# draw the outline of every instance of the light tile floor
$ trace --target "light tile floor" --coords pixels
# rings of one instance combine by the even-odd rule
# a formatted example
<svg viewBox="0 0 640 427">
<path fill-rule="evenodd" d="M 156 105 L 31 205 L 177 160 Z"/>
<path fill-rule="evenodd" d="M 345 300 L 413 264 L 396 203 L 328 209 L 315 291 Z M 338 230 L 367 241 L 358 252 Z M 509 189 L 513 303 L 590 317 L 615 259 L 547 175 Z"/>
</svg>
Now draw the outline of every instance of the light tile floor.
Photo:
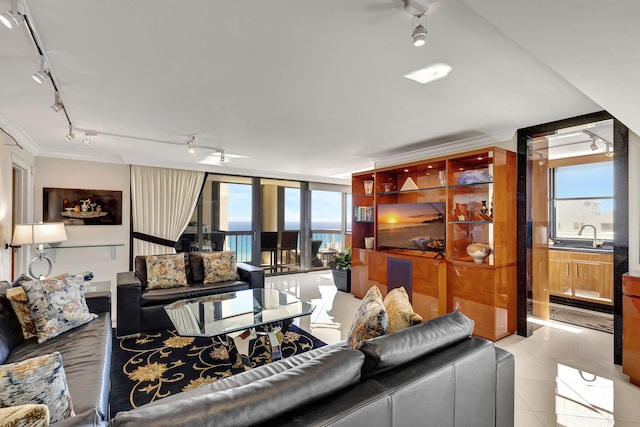
<svg viewBox="0 0 640 427">
<path fill-rule="evenodd" d="M 512 335 L 495 343 L 500 347 L 514 353 L 516 362 L 515 397 L 515 427 L 548 427 L 555 426 L 578 427 L 640 426 L 640 388 L 630 384 L 627 376 L 623 374 L 620 366 L 613 364 L 613 335 L 555 322 L 540 326 L 529 338 Z M 295 321 L 299 326 L 325 342 L 332 343 L 345 339 L 360 300 L 347 293 L 338 291 L 333 284 L 330 270 L 316 272 L 267 277 L 266 285 L 295 295 L 316 305 L 313 315 Z"/>
</svg>

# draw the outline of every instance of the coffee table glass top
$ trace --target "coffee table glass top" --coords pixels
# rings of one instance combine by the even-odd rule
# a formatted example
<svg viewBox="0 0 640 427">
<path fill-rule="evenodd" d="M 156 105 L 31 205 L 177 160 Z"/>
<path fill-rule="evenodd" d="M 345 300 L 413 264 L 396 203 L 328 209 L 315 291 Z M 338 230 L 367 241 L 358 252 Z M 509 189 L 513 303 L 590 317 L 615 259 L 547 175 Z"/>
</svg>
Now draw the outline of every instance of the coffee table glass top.
<svg viewBox="0 0 640 427">
<path fill-rule="evenodd" d="M 244 330 L 257 326 L 264 325 L 311 314 L 316 306 L 276 289 L 250 289 L 177 301 L 164 308 L 180 336 L 204 336 L 211 337 Z"/>
</svg>

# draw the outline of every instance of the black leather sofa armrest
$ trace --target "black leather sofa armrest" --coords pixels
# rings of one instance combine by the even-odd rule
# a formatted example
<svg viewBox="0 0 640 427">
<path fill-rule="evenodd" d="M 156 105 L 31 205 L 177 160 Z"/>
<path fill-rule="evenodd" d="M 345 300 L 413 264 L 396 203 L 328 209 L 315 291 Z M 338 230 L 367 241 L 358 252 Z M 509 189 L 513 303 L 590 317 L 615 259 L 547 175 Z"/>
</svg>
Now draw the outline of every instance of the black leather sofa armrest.
<svg viewBox="0 0 640 427">
<path fill-rule="evenodd" d="M 265 279 L 264 270 L 261 268 L 250 264 L 244 263 L 237 263 L 237 271 L 239 275 L 240 280 L 244 281 L 249 283 L 250 288 L 264 288 Z"/>
<path fill-rule="evenodd" d="M 117 273 L 117 286 L 116 290 L 117 294 L 117 316 L 116 320 L 117 324 L 117 336 L 125 336 L 139 333 L 141 329 L 141 318 L 140 314 L 142 285 L 139 279 L 133 271 Z"/>
<path fill-rule="evenodd" d="M 106 312 L 111 313 L 111 291 L 102 291 L 100 292 L 89 292 L 85 294 L 85 298 L 90 312 L 93 313 L 99 313 Z"/>
<path fill-rule="evenodd" d="M 515 413 L 514 404 L 515 388 L 514 384 L 515 370 L 515 360 L 513 354 L 496 346 L 495 350 L 496 357 L 496 427 L 509 427 L 514 425 Z"/>
</svg>

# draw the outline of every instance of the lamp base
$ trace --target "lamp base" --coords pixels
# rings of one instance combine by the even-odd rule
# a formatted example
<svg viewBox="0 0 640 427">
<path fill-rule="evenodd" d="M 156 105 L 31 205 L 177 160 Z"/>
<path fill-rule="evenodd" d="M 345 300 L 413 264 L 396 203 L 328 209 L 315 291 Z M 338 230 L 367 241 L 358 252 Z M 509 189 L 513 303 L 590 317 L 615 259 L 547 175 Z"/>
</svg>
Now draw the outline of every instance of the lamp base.
<svg viewBox="0 0 640 427">
<path fill-rule="evenodd" d="M 52 271 L 53 265 L 53 261 L 48 257 L 47 253 L 43 251 L 44 252 L 40 252 L 39 256 L 33 258 L 29 265 L 28 270 L 29 276 L 35 279 L 43 279 L 47 277 Z M 48 264 L 46 272 L 37 276 L 33 271 L 33 267 L 37 260 L 45 261 Z"/>
</svg>

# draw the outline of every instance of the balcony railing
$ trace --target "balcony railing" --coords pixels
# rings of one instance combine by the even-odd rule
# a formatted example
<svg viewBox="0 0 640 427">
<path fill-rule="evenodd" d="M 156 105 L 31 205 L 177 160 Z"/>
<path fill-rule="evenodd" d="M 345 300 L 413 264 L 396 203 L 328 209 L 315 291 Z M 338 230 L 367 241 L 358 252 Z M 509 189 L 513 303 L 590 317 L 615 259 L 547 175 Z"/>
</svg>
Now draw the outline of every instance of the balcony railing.
<svg viewBox="0 0 640 427">
<path fill-rule="evenodd" d="M 253 233 L 250 231 L 228 231 L 226 235 L 225 250 L 236 252 L 236 256 L 237 262 L 251 262 L 253 239 Z M 332 248 L 338 250 L 343 250 L 350 245 L 350 235 L 345 236 L 338 230 L 312 230 L 312 240 L 322 240 L 321 248 Z M 298 247 L 300 246 L 298 241 Z"/>
</svg>

